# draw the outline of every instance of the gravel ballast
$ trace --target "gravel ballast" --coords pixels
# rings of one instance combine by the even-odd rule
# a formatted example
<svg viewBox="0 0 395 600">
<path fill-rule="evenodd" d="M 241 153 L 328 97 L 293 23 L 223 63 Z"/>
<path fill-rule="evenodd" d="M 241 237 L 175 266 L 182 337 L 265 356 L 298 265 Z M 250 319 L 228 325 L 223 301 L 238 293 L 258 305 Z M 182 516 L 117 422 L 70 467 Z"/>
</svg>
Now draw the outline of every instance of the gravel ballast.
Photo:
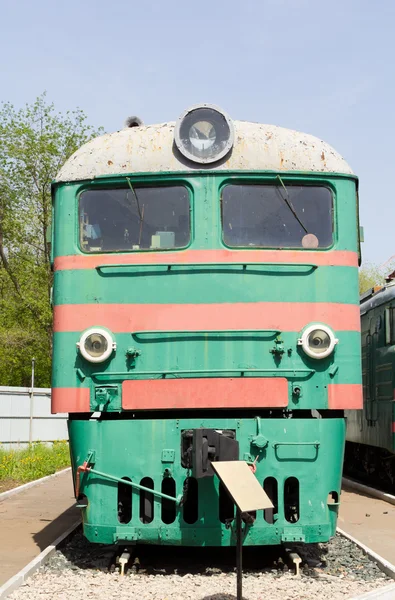
<svg viewBox="0 0 395 600">
<path fill-rule="evenodd" d="M 59 600 L 84 600 L 93 598 L 133 600 L 236 600 L 236 575 L 234 571 L 235 549 L 194 549 L 139 546 L 135 555 L 139 558 L 123 577 L 117 572 L 108 572 L 115 555 L 115 549 L 89 544 L 78 531 L 63 548 L 58 550 L 40 570 L 20 588 L 8 597 L 12 600 L 54 599 Z M 297 550 L 303 560 L 300 577 L 296 577 L 287 565 L 286 556 L 280 557 L 281 549 L 257 548 L 244 548 L 243 599 L 251 600 L 345 600 L 392 582 L 361 550 L 345 538 L 338 535 L 330 543 L 298 547 Z"/>
</svg>

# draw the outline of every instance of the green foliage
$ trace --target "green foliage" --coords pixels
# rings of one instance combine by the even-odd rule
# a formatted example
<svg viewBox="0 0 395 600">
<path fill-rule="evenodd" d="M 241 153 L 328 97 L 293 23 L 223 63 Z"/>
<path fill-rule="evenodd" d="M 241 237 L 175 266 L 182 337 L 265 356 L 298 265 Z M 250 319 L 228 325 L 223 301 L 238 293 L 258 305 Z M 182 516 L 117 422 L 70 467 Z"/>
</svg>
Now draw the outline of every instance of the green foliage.
<svg viewBox="0 0 395 600">
<path fill-rule="evenodd" d="M 67 441 L 55 441 L 51 447 L 38 442 L 33 443 L 25 449 L 15 450 L 5 450 L 0 447 L 0 482 L 12 480 L 13 482 L 20 483 L 31 481 L 54 473 L 57 471 L 70 465 L 69 446 Z"/>
<path fill-rule="evenodd" d="M 51 183 L 62 164 L 81 145 L 102 132 L 88 125 L 86 115 L 80 110 L 69 111 L 64 115 L 56 112 L 53 104 L 48 104 L 44 93 L 33 104 L 17 111 L 11 103 L 3 103 L 0 110 L 0 385 L 26 386 L 30 384 L 31 358 L 36 357 L 36 385 L 46 387 L 50 385 L 51 339 L 52 313 L 50 303 L 50 292 L 52 284 L 49 246 L 46 241 L 46 230 L 51 221 Z"/>
<path fill-rule="evenodd" d="M 384 274 L 381 270 L 380 267 L 371 263 L 367 263 L 361 267 L 359 271 L 359 293 L 361 294 L 374 287 L 378 285 L 382 285 L 384 282 Z"/>
<path fill-rule="evenodd" d="M 394 262 L 388 262 L 383 266 L 379 266 L 372 263 L 367 263 L 362 266 L 359 271 L 359 290 L 360 294 L 361 294 L 376 286 L 381 286 L 385 284 L 385 278 L 394 270 L 395 266 Z"/>
</svg>

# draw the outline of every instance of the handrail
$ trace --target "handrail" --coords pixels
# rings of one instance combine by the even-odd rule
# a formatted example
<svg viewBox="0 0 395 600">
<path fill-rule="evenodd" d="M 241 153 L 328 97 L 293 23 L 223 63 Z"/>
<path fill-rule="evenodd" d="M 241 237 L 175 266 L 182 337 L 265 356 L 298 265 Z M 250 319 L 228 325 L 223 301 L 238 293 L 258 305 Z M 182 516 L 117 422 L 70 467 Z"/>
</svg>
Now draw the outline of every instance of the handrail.
<svg viewBox="0 0 395 600">
<path fill-rule="evenodd" d="M 309 442 L 305 442 L 301 441 L 303 442 L 273 442 L 273 448 L 276 448 L 280 446 L 296 446 L 300 445 L 307 446 L 312 446 L 319 447 L 321 442 L 317 441 Z"/>
<path fill-rule="evenodd" d="M 182 494 L 177 497 L 173 497 L 163 493 L 157 490 L 149 488 L 128 480 L 119 478 L 115 476 L 99 471 L 88 466 L 86 466 L 84 470 L 89 473 L 91 473 L 116 482 L 131 486 L 140 490 L 148 492 L 152 494 L 160 497 L 174 502 L 178 505 L 180 505 L 182 498 Z"/>
<path fill-rule="evenodd" d="M 321 443 L 317 440 L 315 441 L 283 442 L 273 442 L 272 446 L 277 457 L 279 461 L 288 460 L 301 460 L 310 461 L 314 460 L 318 455 Z M 304 446 L 309 448 L 313 448 L 313 451 L 316 457 L 306 458 L 299 458 L 297 455 L 293 454 L 291 458 L 286 459 L 281 456 L 281 447 L 285 447 L 283 446 L 294 448 L 299 446 L 300 447 Z M 291 451 L 294 453 L 294 450 Z"/>
<path fill-rule="evenodd" d="M 258 369 L 248 368 L 244 369 L 238 368 L 233 369 L 212 369 L 190 370 L 153 371 L 142 371 L 108 372 L 106 371 L 102 372 L 92 373 L 92 378 L 101 381 L 121 378 L 131 380 L 138 380 L 139 377 L 161 378 L 165 378 L 169 376 L 176 378 L 180 376 L 188 375 L 187 379 L 193 379 L 195 375 L 207 375 L 214 376 L 218 374 L 219 377 L 226 376 L 233 374 L 239 378 L 243 378 L 245 374 L 268 374 L 273 377 L 296 376 L 307 376 L 315 373 L 315 369 L 284 369 Z"/>
<path fill-rule="evenodd" d="M 282 332 L 280 330 L 272 329 L 236 329 L 232 330 L 165 330 L 139 330 L 131 332 L 132 337 L 140 337 L 144 335 L 171 335 L 176 336 L 180 334 L 183 335 L 198 335 L 202 336 L 211 335 L 223 335 L 244 334 L 248 335 L 267 334 L 272 336 L 274 335 L 278 335 Z"/>
<path fill-rule="evenodd" d="M 308 263 L 299 263 L 255 262 L 241 261 L 243 262 L 225 262 L 221 263 L 217 262 L 177 263 L 124 263 L 104 264 L 98 265 L 94 268 L 99 271 L 113 269 L 132 269 L 145 268 L 145 269 L 162 267 L 169 271 L 174 268 L 206 268 L 210 267 L 218 269 L 229 267 L 242 266 L 244 271 L 249 267 L 255 267 L 263 270 L 268 267 L 281 268 L 281 267 L 290 268 L 305 268 L 314 270 L 318 268 L 318 264 Z"/>
</svg>

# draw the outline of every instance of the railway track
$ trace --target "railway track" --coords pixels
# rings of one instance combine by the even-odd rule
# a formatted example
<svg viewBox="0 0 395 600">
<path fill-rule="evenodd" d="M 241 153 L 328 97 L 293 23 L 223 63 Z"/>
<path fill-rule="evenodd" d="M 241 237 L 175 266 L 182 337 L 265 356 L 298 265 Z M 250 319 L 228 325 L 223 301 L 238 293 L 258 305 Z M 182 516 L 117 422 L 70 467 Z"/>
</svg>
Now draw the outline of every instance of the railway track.
<svg viewBox="0 0 395 600">
<path fill-rule="evenodd" d="M 375 552 L 385 557 L 390 563 L 395 564 L 395 547 L 394 540 L 395 514 L 394 497 L 379 490 L 364 485 L 354 481 L 344 480 L 343 485 L 338 525 Z"/>
<path fill-rule="evenodd" d="M 236 577 L 234 567 L 234 549 L 195 549 L 142 546 L 122 549 L 131 555 L 122 577 L 117 557 L 120 553 L 114 547 L 91 545 L 82 535 L 80 526 L 76 523 L 0 589 L 0 599 L 20 600 L 53 599 L 60 600 L 96 598 L 105 598 L 155 600 L 231 600 L 235 598 Z M 293 548 L 301 558 L 300 576 L 296 577 L 290 556 L 280 548 L 245 548 L 243 587 L 245 600 L 272 599 L 291 600 L 348 600 L 352 598 L 376 598 L 382 600 L 395 599 L 395 567 L 366 544 L 356 543 L 354 537 L 341 532 L 328 544 L 319 544 L 307 547 L 297 546 Z M 338 522 L 344 528 L 351 529 L 341 513 L 344 522 Z M 365 503 L 373 500 L 367 496 L 360 495 Z M 392 510 L 391 504 L 386 502 L 387 507 Z M 368 510 L 364 504 L 360 510 Z M 367 593 L 374 595 L 360 596 Z"/>
<path fill-rule="evenodd" d="M 353 490 L 374 498 L 381 500 L 390 504 L 395 505 L 395 495 L 388 492 L 385 488 L 377 487 L 379 488 L 374 488 L 367 484 L 365 479 L 361 481 L 355 478 L 343 477 L 342 484 L 345 489 Z"/>
<path fill-rule="evenodd" d="M 63 538 L 46 550 L 46 554 L 38 559 L 12 582 L 14 585 L 0 592 L 0 599 L 7 597 L 11 600 L 32 600 L 43 598 L 69 599 L 104 598 L 155 600 L 230 600 L 234 598 L 236 578 L 234 570 L 234 549 L 192 549 L 178 548 L 169 552 L 169 548 L 142 546 L 137 549 L 129 548 L 131 558 L 123 577 L 116 563 L 116 548 L 97 546 L 89 543 L 82 535 L 81 528 L 77 526 Z M 357 598 L 362 594 L 390 586 L 392 595 L 387 598 L 395 598 L 395 586 L 390 578 L 352 541 L 339 534 L 330 543 L 296 548 L 302 560 L 300 577 L 296 577 L 285 553 L 279 549 L 245 549 L 243 586 L 245 600 L 256 600 L 265 598 L 287 600 L 329 599 L 334 600 Z"/>
</svg>

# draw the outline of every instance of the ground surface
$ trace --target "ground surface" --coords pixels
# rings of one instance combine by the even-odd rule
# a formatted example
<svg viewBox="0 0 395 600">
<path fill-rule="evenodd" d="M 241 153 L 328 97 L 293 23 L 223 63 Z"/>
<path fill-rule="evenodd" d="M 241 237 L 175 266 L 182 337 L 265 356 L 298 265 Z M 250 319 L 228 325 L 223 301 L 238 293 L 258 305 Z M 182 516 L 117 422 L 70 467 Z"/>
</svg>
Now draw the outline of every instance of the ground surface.
<svg viewBox="0 0 395 600">
<path fill-rule="evenodd" d="M 20 485 L 22 485 L 22 482 L 9 478 L 11 479 L 7 479 L 0 481 L 0 493 L 2 493 L 9 490 L 19 486 Z"/>
<path fill-rule="evenodd" d="M 340 512 L 338 522 L 338 526 L 393 564 L 395 564 L 395 506 L 381 500 L 370 497 L 364 494 L 352 491 L 348 491 L 344 487 L 341 496 Z"/>
<path fill-rule="evenodd" d="M 79 510 L 75 508 L 71 472 L 68 471 L 4 500 L 0 500 L 0 586 L 22 568 L 35 557 L 78 519 L 79 515 Z"/>
<path fill-rule="evenodd" d="M 10 600 L 36 600 L 54 598 L 58 600 L 85 600 L 89 598 L 131 600 L 235 600 L 236 578 L 234 570 L 235 556 L 234 549 L 171 549 L 142 546 L 137 548 L 140 566 L 136 574 L 130 570 L 123 578 L 117 573 L 109 573 L 108 568 L 114 555 L 113 549 L 89 544 L 79 532 L 68 544 L 54 555 L 47 564 L 21 588 L 10 596 Z M 330 544 L 310 546 L 301 553 L 304 560 L 301 577 L 295 577 L 284 561 L 278 559 L 280 549 L 264 552 L 257 548 L 246 548 L 244 554 L 243 597 L 247 600 L 347 600 L 367 591 L 386 585 L 390 582 L 371 561 L 354 545 L 338 535 Z"/>
</svg>

